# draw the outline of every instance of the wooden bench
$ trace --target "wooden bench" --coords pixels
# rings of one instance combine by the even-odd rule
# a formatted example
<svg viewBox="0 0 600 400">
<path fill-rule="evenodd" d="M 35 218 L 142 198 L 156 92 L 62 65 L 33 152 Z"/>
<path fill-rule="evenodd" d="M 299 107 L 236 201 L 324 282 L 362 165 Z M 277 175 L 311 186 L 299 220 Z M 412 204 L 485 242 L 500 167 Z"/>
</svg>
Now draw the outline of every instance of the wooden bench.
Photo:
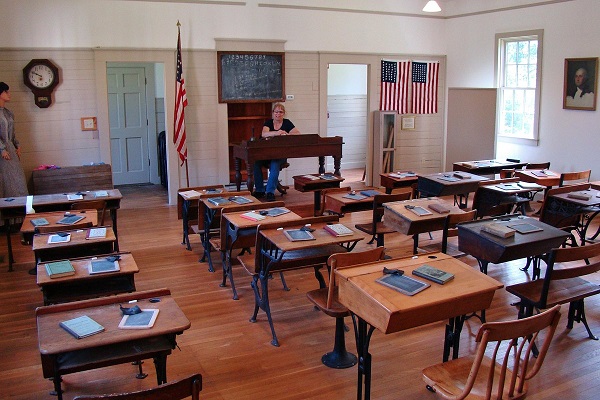
<svg viewBox="0 0 600 400">
<path fill-rule="evenodd" d="M 112 177 L 111 165 L 107 164 L 101 164 L 97 165 L 69 166 L 56 169 L 32 170 L 33 194 L 37 195 L 61 193 L 94 190 L 105 190 L 114 188 Z"/>
</svg>

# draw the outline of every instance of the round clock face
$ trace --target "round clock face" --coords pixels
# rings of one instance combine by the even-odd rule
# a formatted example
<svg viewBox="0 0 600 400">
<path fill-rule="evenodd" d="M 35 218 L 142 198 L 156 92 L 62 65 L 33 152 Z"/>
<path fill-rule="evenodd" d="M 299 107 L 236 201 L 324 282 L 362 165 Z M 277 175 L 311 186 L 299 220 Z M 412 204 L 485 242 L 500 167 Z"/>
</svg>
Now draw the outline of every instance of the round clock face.
<svg viewBox="0 0 600 400">
<path fill-rule="evenodd" d="M 30 83 L 37 88 L 42 89 L 47 88 L 51 86 L 55 79 L 54 73 L 50 67 L 42 64 L 32 66 L 27 75 Z"/>
</svg>

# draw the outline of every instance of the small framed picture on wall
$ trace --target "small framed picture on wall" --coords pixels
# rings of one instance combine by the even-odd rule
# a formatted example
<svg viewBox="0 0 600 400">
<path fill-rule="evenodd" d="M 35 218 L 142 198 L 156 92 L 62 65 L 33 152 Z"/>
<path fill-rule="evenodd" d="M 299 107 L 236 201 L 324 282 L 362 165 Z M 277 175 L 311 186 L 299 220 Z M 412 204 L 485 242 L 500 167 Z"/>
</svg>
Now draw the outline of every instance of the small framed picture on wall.
<svg viewBox="0 0 600 400">
<path fill-rule="evenodd" d="M 594 58 L 569 58 L 565 59 L 564 70 L 564 82 L 563 105 L 563 109 L 585 110 L 592 111 L 596 111 L 596 100 L 598 65 L 598 57 Z"/>
<path fill-rule="evenodd" d="M 404 130 L 414 130 L 415 128 L 415 116 L 413 115 L 405 115 L 401 117 L 401 129 Z"/>
</svg>

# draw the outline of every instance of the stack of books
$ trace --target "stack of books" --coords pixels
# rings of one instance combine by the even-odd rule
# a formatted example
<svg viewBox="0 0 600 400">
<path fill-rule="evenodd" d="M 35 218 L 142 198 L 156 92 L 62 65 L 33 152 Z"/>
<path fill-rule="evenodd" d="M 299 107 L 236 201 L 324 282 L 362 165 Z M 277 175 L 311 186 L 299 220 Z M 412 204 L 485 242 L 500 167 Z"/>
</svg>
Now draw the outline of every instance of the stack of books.
<svg viewBox="0 0 600 400">
<path fill-rule="evenodd" d="M 442 285 L 453 279 L 454 279 L 454 275 L 436 268 L 429 265 L 422 265 L 411 272 L 415 275 L 432 281 Z"/>
</svg>

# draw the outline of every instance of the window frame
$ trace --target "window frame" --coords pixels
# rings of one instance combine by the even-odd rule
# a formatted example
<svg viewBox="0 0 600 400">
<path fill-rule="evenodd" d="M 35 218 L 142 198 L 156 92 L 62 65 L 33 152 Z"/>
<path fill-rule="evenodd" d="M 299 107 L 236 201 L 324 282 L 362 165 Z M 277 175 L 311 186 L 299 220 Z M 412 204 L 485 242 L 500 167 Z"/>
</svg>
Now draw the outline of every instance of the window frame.
<svg viewBox="0 0 600 400">
<path fill-rule="evenodd" d="M 539 145 L 539 126 L 540 114 L 541 92 L 543 49 L 543 29 L 538 30 L 534 30 L 515 32 L 499 33 L 495 35 L 496 50 L 495 67 L 495 76 L 496 86 L 498 90 L 497 98 L 496 133 L 497 140 L 503 142 L 520 144 Z M 505 67 L 505 54 L 504 50 L 506 42 L 522 41 L 524 40 L 537 40 L 538 44 L 537 49 L 535 100 L 534 105 L 533 128 L 533 137 L 513 136 L 504 135 L 500 133 L 500 126 L 502 115 L 501 109 L 503 102 L 503 86 L 502 86 Z"/>
</svg>

